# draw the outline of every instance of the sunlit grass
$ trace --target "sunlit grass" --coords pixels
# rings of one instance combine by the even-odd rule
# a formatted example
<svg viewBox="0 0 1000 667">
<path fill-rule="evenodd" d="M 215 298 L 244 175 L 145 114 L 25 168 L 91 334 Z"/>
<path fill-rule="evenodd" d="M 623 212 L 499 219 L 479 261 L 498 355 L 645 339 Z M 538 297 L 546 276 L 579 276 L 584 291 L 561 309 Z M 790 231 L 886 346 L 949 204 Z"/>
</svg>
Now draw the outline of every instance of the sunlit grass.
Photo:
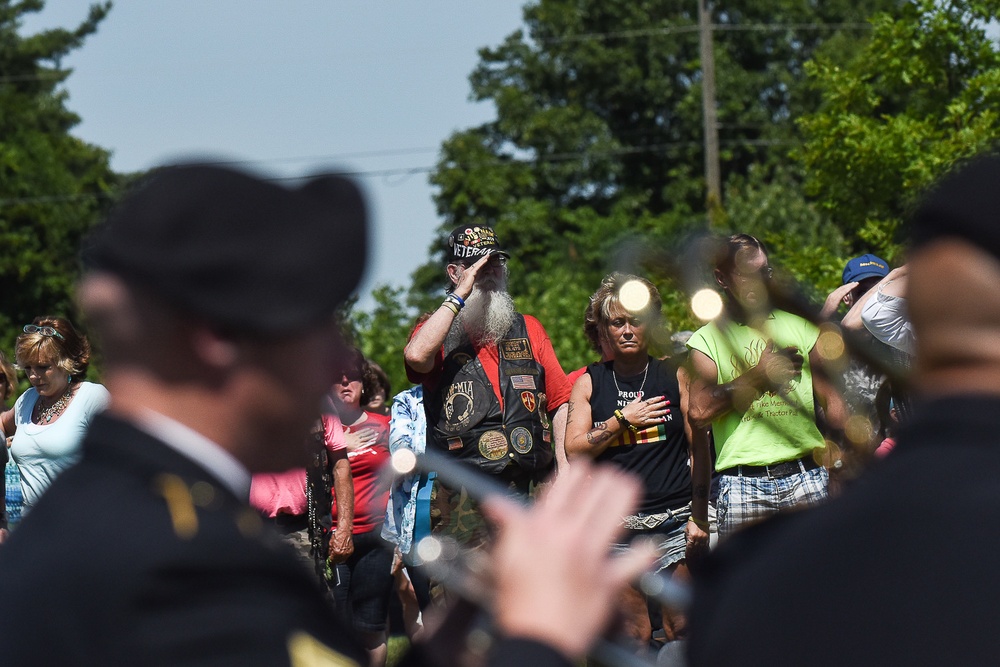
<svg viewBox="0 0 1000 667">
<path fill-rule="evenodd" d="M 387 667 L 393 667 L 401 662 L 402 659 L 409 647 L 409 640 L 404 636 L 391 636 L 388 640 L 388 646 Z"/>
</svg>

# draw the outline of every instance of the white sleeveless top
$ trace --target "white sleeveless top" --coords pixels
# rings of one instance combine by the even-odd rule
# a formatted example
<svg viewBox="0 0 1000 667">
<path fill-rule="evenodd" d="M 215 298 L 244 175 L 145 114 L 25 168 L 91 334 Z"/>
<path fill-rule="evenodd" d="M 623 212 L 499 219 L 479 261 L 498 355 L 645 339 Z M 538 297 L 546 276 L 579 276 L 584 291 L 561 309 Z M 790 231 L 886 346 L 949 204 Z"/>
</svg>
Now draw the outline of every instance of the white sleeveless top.
<svg viewBox="0 0 1000 667">
<path fill-rule="evenodd" d="M 47 425 L 32 424 L 31 416 L 38 397 L 38 391 L 33 387 L 19 397 L 14 405 L 16 429 L 10 452 L 19 469 L 25 510 L 30 509 L 56 476 L 79 460 L 82 439 L 94 415 L 102 411 L 108 406 L 110 395 L 104 386 L 88 382 L 82 382 L 69 405 L 57 420 Z"/>
</svg>

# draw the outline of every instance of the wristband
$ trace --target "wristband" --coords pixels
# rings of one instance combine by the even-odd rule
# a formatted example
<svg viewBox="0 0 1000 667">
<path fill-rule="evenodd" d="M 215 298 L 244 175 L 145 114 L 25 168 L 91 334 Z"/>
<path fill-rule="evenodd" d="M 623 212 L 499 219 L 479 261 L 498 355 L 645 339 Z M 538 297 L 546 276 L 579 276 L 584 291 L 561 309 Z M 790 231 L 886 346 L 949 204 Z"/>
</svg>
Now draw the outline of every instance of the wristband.
<svg viewBox="0 0 1000 667">
<path fill-rule="evenodd" d="M 692 515 L 688 520 L 689 521 L 697 526 L 703 530 L 708 531 L 710 526 L 709 527 L 709 522 L 705 520 L 701 520 L 697 519 Z"/>
<path fill-rule="evenodd" d="M 712 390 L 713 396 L 718 397 L 723 397 L 721 396 L 730 397 L 733 395 L 735 388 L 730 382 L 726 384 L 716 385 Z"/>
<path fill-rule="evenodd" d="M 464 299 L 460 297 L 454 293 L 449 293 L 447 298 L 453 299 L 457 302 L 456 304 L 460 308 L 464 307 L 465 303 Z"/>
<path fill-rule="evenodd" d="M 454 303 L 449 300 L 445 300 L 441 305 L 452 311 L 454 315 L 458 316 L 459 309 Z"/>
<path fill-rule="evenodd" d="M 626 419 L 624 415 L 620 409 L 616 409 L 613 414 L 618 421 L 622 427 L 626 428 L 634 433 L 638 432 L 638 427 L 632 424 Z"/>
</svg>

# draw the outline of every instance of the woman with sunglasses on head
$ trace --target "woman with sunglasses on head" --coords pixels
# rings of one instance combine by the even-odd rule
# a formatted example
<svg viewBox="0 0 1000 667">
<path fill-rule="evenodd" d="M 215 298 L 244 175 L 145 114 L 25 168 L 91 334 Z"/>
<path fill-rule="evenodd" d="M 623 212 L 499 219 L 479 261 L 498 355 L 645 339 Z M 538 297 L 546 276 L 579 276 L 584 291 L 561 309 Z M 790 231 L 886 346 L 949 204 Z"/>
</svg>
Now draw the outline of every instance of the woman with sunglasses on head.
<svg viewBox="0 0 1000 667">
<path fill-rule="evenodd" d="M 363 407 L 369 398 L 364 388 L 373 385 L 370 368 L 361 352 L 351 347 L 344 356 L 343 370 L 331 393 L 336 410 L 343 424 L 348 458 L 354 485 L 353 554 L 343 563 L 336 566 L 335 600 L 367 649 L 371 667 L 380 667 L 386 665 L 387 651 L 386 617 L 393 584 L 392 565 L 393 554 L 380 537 L 389 495 L 389 485 L 380 482 L 379 471 L 389 459 L 388 443 L 389 417 L 368 411 Z M 332 517 L 337 518 L 335 502 Z"/>
<path fill-rule="evenodd" d="M 15 345 L 15 358 L 17 365 L 26 375 L 31 387 L 17 399 L 13 409 L 0 416 L 4 433 L 13 436 L 10 452 L 19 469 L 24 503 L 23 511 L 26 515 L 55 477 L 79 459 L 81 440 L 93 416 L 108 407 L 109 394 L 102 385 L 83 381 L 89 365 L 90 345 L 86 338 L 65 318 L 42 316 L 25 326 Z"/>
</svg>

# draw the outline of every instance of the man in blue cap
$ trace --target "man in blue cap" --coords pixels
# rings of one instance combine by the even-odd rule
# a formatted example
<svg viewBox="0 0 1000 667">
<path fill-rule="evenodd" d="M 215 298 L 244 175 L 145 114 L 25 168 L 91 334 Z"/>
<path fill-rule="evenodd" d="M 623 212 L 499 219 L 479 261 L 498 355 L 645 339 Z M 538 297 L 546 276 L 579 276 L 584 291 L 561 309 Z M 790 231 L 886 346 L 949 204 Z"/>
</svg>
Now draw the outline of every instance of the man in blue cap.
<svg viewBox="0 0 1000 667">
<path fill-rule="evenodd" d="M 873 254 L 866 254 L 847 261 L 842 274 L 842 285 L 829 294 L 820 314 L 823 319 L 828 319 L 834 315 L 842 302 L 850 308 L 864 295 L 889 273 L 889 267 L 887 262 Z"/>
<path fill-rule="evenodd" d="M 853 427 L 845 434 L 857 447 L 856 451 L 864 453 L 860 459 L 853 457 L 851 448 L 841 452 L 831 471 L 831 487 L 840 487 L 842 479 L 854 477 L 860 469 L 856 466 L 880 442 L 877 438 L 879 421 L 876 405 L 876 397 L 884 379 L 884 373 L 861 360 L 855 358 L 843 374 L 843 394 L 853 416 Z M 890 272 L 888 262 L 871 253 L 853 258 L 847 262 L 842 274 L 842 285 L 829 294 L 819 315 L 822 320 L 833 319 L 842 303 L 849 308 L 840 322 L 841 327 L 854 336 L 856 344 L 865 346 L 869 356 L 882 360 L 886 365 L 892 361 L 889 349 L 868 333 L 860 317 L 865 304 L 875 292 L 876 288 Z"/>
</svg>

